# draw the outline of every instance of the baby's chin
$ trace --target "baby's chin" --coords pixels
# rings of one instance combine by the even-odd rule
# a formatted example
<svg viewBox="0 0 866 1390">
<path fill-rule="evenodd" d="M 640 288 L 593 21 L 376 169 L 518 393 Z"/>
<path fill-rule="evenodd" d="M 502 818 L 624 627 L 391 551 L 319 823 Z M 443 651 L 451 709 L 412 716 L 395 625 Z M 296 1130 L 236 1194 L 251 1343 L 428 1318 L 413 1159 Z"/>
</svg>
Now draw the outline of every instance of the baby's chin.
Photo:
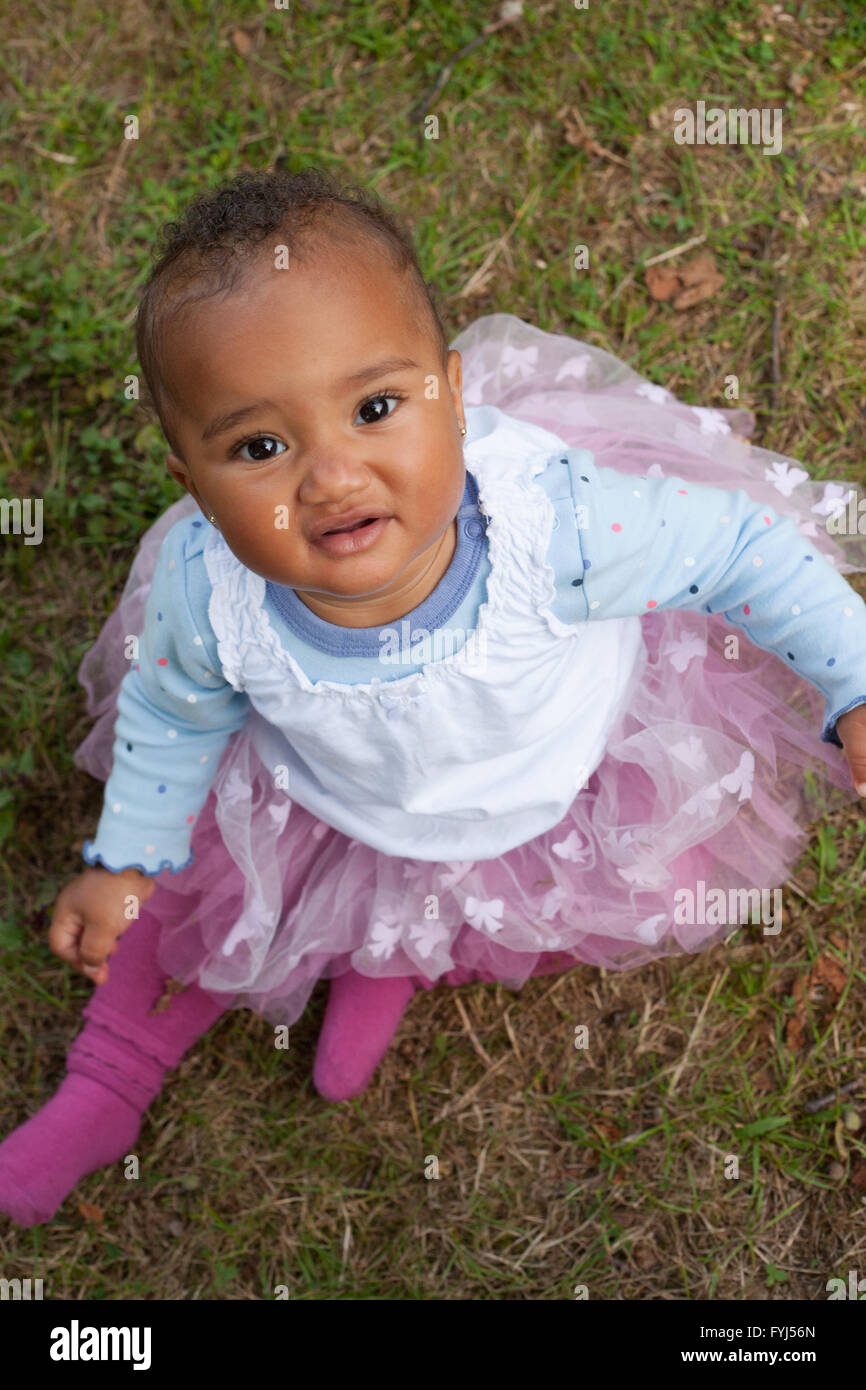
<svg viewBox="0 0 866 1390">
<path fill-rule="evenodd" d="M 391 588 L 397 591 L 403 583 L 409 589 L 416 583 L 415 570 L 427 570 L 432 559 L 432 548 L 428 538 L 423 537 L 414 545 L 399 544 L 407 538 L 395 529 L 393 536 L 388 535 L 391 525 L 378 543 L 357 553 L 331 554 L 313 543 L 302 541 L 307 554 L 297 557 L 297 548 L 290 562 L 281 564 L 283 557 L 271 555 L 264 559 L 258 549 L 239 540 L 234 543 L 230 534 L 223 533 L 223 538 L 238 560 L 247 568 L 275 586 L 309 594 L 313 599 L 372 600 L 385 598 Z"/>
</svg>

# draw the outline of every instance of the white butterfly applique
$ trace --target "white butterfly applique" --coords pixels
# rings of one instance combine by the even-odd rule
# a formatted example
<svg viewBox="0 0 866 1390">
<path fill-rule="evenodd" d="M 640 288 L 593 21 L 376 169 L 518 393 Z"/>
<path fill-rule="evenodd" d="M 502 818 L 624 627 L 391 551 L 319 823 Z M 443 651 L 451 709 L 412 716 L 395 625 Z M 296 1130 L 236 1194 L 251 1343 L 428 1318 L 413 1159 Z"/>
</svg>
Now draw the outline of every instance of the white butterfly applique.
<svg viewBox="0 0 866 1390">
<path fill-rule="evenodd" d="M 531 377 L 536 368 L 538 353 L 537 347 L 533 346 L 522 348 L 506 345 L 502 352 L 502 369 L 510 376 L 517 374 L 523 379 Z"/>
<path fill-rule="evenodd" d="M 275 803 L 269 803 L 267 810 L 276 829 L 276 834 L 279 835 L 283 830 L 288 819 L 292 802 L 285 798 L 283 801 Z"/>
<path fill-rule="evenodd" d="M 639 396 L 644 397 L 654 404 L 664 404 L 669 398 L 669 393 L 665 388 L 650 382 L 645 382 L 636 388 L 635 393 Z"/>
<path fill-rule="evenodd" d="M 723 415 L 717 410 L 703 407 L 689 407 L 697 418 L 700 425 L 701 434 L 719 434 L 726 435 L 731 433 L 730 425 Z"/>
<path fill-rule="evenodd" d="M 650 888 L 659 886 L 667 880 L 668 874 L 652 855 L 645 852 L 636 856 L 635 861 L 631 866 L 618 868 L 617 873 L 627 882 L 637 886 Z"/>
<path fill-rule="evenodd" d="M 755 760 L 754 755 L 750 750 L 746 750 L 742 754 L 737 767 L 734 771 L 720 778 L 720 784 L 723 789 L 732 793 L 738 791 L 740 801 L 751 797 Z"/>
<path fill-rule="evenodd" d="M 692 735 L 686 740 L 673 745 L 669 751 L 687 766 L 698 771 L 706 765 L 707 757 L 706 750 L 703 742 L 699 737 Z"/>
<path fill-rule="evenodd" d="M 612 830 L 607 833 L 605 837 L 605 843 L 613 853 L 620 853 L 632 845 L 634 838 L 633 834 L 631 830 L 627 830 L 618 836 L 617 832 Z"/>
<path fill-rule="evenodd" d="M 809 478 L 809 473 L 799 468 L 790 466 L 785 462 L 775 461 L 771 469 L 765 469 L 765 479 L 773 484 L 779 493 L 786 497 L 790 497 L 794 489 Z"/>
<path fill-rule="evenodd" d="M 812 506 L 811 511 L 826 517 L 831 516 L 835 518 L 844 514 L 852 497 L 856 498 L 856 491 L 850 488 L 846 490 L 842 484 L 832 483 L 826 483 L 822 498 Z"/>
<path fill-rule="evenodd" d="M 552 850 L 558 857 L 575 863 L 582 862 L 590 856 L 585 842 L 574 828 L 563 841 L 552 844 Z"/>
<path fill-rule="evenodd" d="M 560 368 L 555 379 L 558 382 L 570 376 L 577 381 L 584 382 L 592 362 L 590 355 L 570 357 Z"/>
<path fill-rule="evenodd" d="M 662 650 L 662 655 L 668 656 L 674 669 L 681 673 L 685 671 L 691 661 L 696 657 L 705 657 L 707 649 L 706 642 L 696 634 L 688 633 L 681 638 L 668 642 Z"/>
<path fill-rule="evenodd" d="M 702 788 L 683 805 L 682 810 L 688 815 L 698 814 L 702 819 L 712 814 L 715 805 L 721 799 L 721 790 L 718 781 Z"/>
<path fill-rule="evenodd" d="M 402 924 L 395 923 L 393 916 L 390 923 L 380 919 L 373 923 L 370 935 L 372 944 L 367 945 L 372 956 L 386 960 L 393 955 L 403 930 Z"/>
<path fill-rule="evenodd" d="M 475 861 L 444 861 L 449 872 L 439 874 L 440 882 L 443 888 L 452 888 L 465 877 L 474 866 Z"/>
<path fill-rule="evenodd" d="M 562 886 L 556 885 L 545 893 L 539 913 L 542 920 L 550 920 L 559 910 L 563 903 L 567 901 L 570 895 Z"/>
<path fill-rule="evenodd" d="M 504 928 L 501 920 L 504 910 L 504 902 L 500 899 L 481 901 L 470 895 L 465 902 L 464 909 L 466 920 L 473 928 L 483 931 L 492 937 Z"/>
<path fill-rule="evenodd" d="M 227 797 L 231 800 L 249 799 L 249 786 L 245 782 L 237 768 L 233 768 L 228 775 L 223 785 L 223 789 Z"/>
<path fill-rule="evenodd" d="M 412 924 L 409 928 L 409 939 L 415 942 L 418 953 L 423 959 L 428 959 L 439 944 L 448 940 L 449 933 L 437 920 L 430 920 Z"/>
<path fill-rule="evenodd" d="M 635 929 L 635 935 L 641 941 L 647 944 L 657 944 L 662 934 L 662 929 L 668 920 L 666 914 L 660 913 L 652 916 L 641 922 Z"/>
</svg>

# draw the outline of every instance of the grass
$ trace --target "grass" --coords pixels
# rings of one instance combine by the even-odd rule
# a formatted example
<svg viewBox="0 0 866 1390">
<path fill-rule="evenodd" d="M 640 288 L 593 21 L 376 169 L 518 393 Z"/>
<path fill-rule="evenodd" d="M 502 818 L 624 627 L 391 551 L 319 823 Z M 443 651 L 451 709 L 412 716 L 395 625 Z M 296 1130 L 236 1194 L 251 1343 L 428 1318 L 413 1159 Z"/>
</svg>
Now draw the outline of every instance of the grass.
<svg viewBox="0 0 866 1390">
<path fill-rule="evenodd" d="M 423 139 L 423 118 L 409 119 L 446 64 L 498 11 L 486 3 L 297 3 L 281 12 L 241 0 L 229 9 L 205 3 L 47 6 L 10 2 L 0 63 L 5 244 L 0 255 L 0 459 L 4 497 L 43 497 L 46 537 L 38 548 L 4 537 L 0 677 L 6 721 L 0 815 L 4 900 L 0 914 L 0 1135 L 24 1121 L 56 1088 L 91 987 L 50 955 L 45 935 L 51 908 L 98 819 L 102 787 L 74 769 L 71 754 L 88 730 L 76 668 L 120 594 L 137 538 L 180 493 L 166 471 L 160 433 L 123 391 L 136 366 L 130 327 L 156 229 L 198 192 L 247 167 L 316 162 L 375 188 L 407 215 L 454 334 L 480 314 L 504 310 L 604 347 L 693 404 L 720 405 L 729 373 L 758 420 L 755 442 L 804 461 L 813 476 L 862 481 L 864 93 L 866 14 L 858 3 L 643 5 L 534 4 L 462 58 L 424 113 L 439 116 L 439 139 Z M 744 925 L 729 946 L 630 972 L 576 971 L 511 991 L 482 985 L 460 991 L 465 1021 L 447 988 L 415 999 L 369 1092 L 338 1108 L 323 1102 L 309 1081 L 325 986 L 277 1053 L 269 1025 L 250 1013 L 228 1014 L 187 1057 L 148 1113 L 138 1145 L 142 1175 L 127 1181 L 119 1167 L 87 1177 L 50 1224 L 22 1232 L 0 1217 L 2 1276 L 42 1277 L 50 1299 L 266 1299 L 282 1284 L 299 1299 L 571 1299 L 582 1284 L 592 1299 L 822 1298 L 828 1278 L 866 1267 L 866 1145 L 842 1118 L 866 1104 L 866 1084 L 812 1114 L 804 1102 L 863 1074 L 865 822 L 855 809 L 817 822 L 785 894 L 785 929 L 775 938 Z M 671 137 L 673 111 L 697 101 L 784 108 L 784 150 L 774 158 L 753 147 L 676 147 Z M 648 258 L 701 235 L 726 279 L 715 298 L 681 313 L 648 297 L 641 267 Z M 800 1046 L 788 1045 L 798 980 L 809 1008 Z M 772 382 L 772 320 L 779 302 L 781 378 Z M 815 970 L 832 960 L 845 986 L 832 991 Z M 576 243 L 590 246 L 590 271 L 572 269 Z M 575 1025 L 589 1027 L 590 1048 L 574 1049 Z M 127 116 L 140 119 L 139 140 L 122 139 Z"/>
</svg>

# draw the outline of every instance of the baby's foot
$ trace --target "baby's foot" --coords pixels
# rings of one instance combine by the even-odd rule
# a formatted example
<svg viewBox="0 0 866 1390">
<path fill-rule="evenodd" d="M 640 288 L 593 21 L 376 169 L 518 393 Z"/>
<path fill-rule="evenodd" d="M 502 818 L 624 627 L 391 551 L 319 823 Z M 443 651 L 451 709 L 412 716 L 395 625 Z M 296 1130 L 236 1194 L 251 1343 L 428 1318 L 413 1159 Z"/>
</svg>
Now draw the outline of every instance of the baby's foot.
<svg viewBox="0 0 866 1390">
<path fill-rule="evenodd" d="M 138 1136 L 143 1116 L 135 1106 L 87 1075 L 69 1073 L 52 1099 L 0 1144 L 0 1212 L 6 1212 L 18 1226 L 27 1227 L 49 1220 L 83 1176 L 125 1157 Z"/>
</svg>

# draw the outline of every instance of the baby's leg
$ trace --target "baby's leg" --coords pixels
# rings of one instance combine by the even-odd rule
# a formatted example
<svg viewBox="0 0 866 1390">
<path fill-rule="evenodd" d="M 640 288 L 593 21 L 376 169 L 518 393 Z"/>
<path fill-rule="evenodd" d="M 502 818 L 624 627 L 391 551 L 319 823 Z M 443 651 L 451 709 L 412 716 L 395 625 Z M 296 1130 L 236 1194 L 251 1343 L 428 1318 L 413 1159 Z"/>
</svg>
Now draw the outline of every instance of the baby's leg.
<svg viewBox="0 0 866 1390">
<path fill-rule="evenodd" d="M 339 1101 L 361 1094 L 369 1084 L 388 1047 L 415 989 L 413 981 L 407 977 L 370 978 L 351 969 L 331 981 L 327 1007 L 317 1046 L 312 1079 L 320 1094 L 328 1100 Z"/>
<path fill-rule="evenodd" d="M 84 1175 L 119 1160 L 131 1151 L 139 1133 L 143 1113 L 160 1091 L 166 1068 L 175 1068 L 188 1048 L 215 1023 L 232 1001 L 231 996 L 218 1003 L 193 984 L 171 998 L 166 1010 L 150 1013 L 163 994 L 167 978 L 155 960 L 159 920 L 149 906 L 121 937 L 109 965 L 109 981 L 95 988 L 83 1012 L 88 1021 L 68 1052 L 67 1073 L 54 1097 L 0 1145 L 0 1209 L 23 1227 L 49 1220 Z M 159 890 L 150 901 L 156 907 Z"/>
</svg>

